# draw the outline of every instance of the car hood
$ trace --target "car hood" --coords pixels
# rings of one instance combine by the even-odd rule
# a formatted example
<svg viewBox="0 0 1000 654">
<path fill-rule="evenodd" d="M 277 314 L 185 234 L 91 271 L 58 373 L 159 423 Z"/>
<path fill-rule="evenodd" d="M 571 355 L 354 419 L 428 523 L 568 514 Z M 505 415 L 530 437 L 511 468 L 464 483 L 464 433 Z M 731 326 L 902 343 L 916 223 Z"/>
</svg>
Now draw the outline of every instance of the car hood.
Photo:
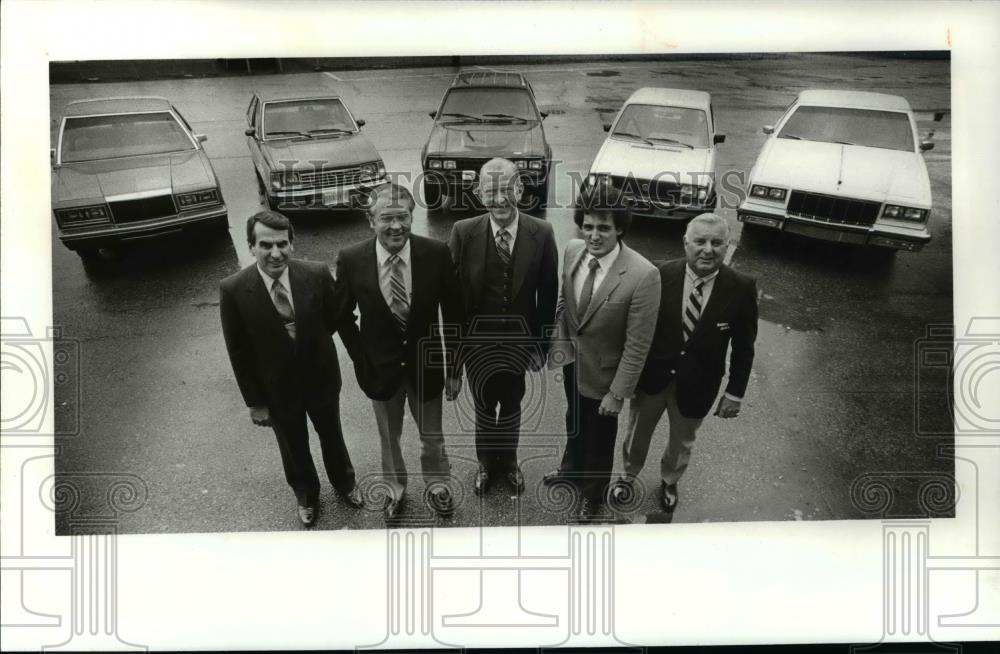
<svg viewBox="0 0 1000 654">
<path fill-rule="evenodd" d="M 485 157 L 502 156 L 506 157 L 529 156 L 545 156 L 545 138 L 540 122 L 522 124 L 435 124 L 430 133 L 426 150 L 427 154 L 437 156 L 443 155 Z"/>
<path fill-rule="evenodd" d="M 888 201 L 911 205 L 929 207 L 931 202 L 930 185 L 924 161 L 919 153 L 868 147 L 773 138 L 767 141 L 759 157 L 753 173 L 753 182 L 786 187 L 819 193 L 832 194 L 883 202 Z"/>
<path fill-rule="evenodd" d="M 650 146 L 643 143 L 607 138 L 598 153 L 591 168 L 592 173 L 626 176 L 630 174 L 639 179 L 652 179 L 658 177 L 664 181 L 676 179 L 680 183 L 698 183 L 706 173 L 713 173 L 713 151 L 708 148 L 691 149 L 684 147 L 665 146 L 661 145 Z"/>
<path fill-rule="evenodd" d="M 358 133 L 336 137 L 325 137 L 309 139 L 285 139 L 262 142 L 262 149 L 272 168 L 285 168 L 284 162 L 292 162 L 292 170 L 312 170 L 314 166 L 313 162 L 323 162 L 323 166 L 329 168 L 345 167 L 358 164 L 372 162 L 380 159 L 377 150 L 364 135 Z"/>
<path fill-rule="evenodd" d="M 218 185 L 210 164 L 201 149 L 187 152 L 138 156 L 98 161 L 70 163 L 64 164 L 55 170 L 53 184 L 53 205 L 78 205 L 88 202 L 103 202 L 109 197 L 127 194 L 164 190 L 174 192 L 204 188 Z"/>
</svg>

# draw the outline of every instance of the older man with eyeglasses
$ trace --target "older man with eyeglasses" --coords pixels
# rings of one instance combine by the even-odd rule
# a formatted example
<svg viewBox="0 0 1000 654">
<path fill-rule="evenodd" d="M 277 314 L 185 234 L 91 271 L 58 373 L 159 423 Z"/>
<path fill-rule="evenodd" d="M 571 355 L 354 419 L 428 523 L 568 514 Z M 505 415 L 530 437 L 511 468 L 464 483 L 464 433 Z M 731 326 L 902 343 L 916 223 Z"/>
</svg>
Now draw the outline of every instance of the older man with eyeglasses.
<svg viewBox="0 0 1000 654">
<path fill-rule="evenodd" d="M 495 158 L 488 161 L 480 170 L 476 194 L 488 212 L 477 217 L 456 221 L 452 230 L 449 244 L 457 269 L 465 303 L 467 322 L 460 364 L 468 374 L 468 382 L 475 406 L 476 451 L 479 464 L 474 480 L 474 490 L 478 495 L 486 491 L 493 476 L 503 474 L 516 494 L 524 490 L 524 479 L 517 458 L 521 421 L 521 401 L 525 392 L 526 371 L 541 371 L 550 345 L 545 329 L 553 323 L 558 293 L 558 254 L 552 225 L 521 212 L 516 208 L 525 190 L 516 165 L 507 159 Z"/>
</svg>

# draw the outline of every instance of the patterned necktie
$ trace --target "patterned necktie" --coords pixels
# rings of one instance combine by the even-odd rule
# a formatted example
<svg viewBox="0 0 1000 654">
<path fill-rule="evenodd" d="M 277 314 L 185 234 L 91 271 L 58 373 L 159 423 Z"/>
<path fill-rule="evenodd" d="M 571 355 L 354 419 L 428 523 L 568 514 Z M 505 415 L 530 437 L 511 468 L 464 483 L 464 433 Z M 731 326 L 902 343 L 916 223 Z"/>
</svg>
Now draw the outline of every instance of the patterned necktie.
<svg viewBox="0 0 1000 654">
<path fill-rule="evenodd" d="M 506 229 L 501 228 L 497 231 L 496 238 L 496 244 L 498 253 L 502 260 L 505 266 L 509 265 L 511 260 L 511 254 L 508 242 L 510 235 Z"/>
<path fill-rule="evenodd" d="M 389 257 L 388 262 L 391 270 L 390 277 L 390 289 L 391 297 L 390 308 L 398 327 L 402 333 L 406 331 L 409 312 L 409 302 L 402 267 L 404 262 L 398 255 L 394 254 Z"/>
<path fill-rule="evenodd" d="M 599 260 L 591 258 L 588 264 L 589 268 L 589 272 L 581 292 L 580 300 L 578 306 L 578 322 L 581 322 L 586 314 L 587 310 L 592 298 L 596 277 L 597 271 L 600 266 Z"/>
<path fill-rule="evenodd" d="M 701 315 L 703 304 L 702 288 L 705 282 L 704 280 L 699 280 L 694 283 L 691 292 L 686 300 L 683 312 L 682 330 L 685 343 L 689 340 Z"/>
<path fill-rule="evenodd" d="M 271 291 L 274 304 L 279 314 L 285 323 L 285 327 L 291 337 L 295 339 L 295 314 L 287 291 L 279 279 L 274 279 L 272 284 Z"/>
</svg>

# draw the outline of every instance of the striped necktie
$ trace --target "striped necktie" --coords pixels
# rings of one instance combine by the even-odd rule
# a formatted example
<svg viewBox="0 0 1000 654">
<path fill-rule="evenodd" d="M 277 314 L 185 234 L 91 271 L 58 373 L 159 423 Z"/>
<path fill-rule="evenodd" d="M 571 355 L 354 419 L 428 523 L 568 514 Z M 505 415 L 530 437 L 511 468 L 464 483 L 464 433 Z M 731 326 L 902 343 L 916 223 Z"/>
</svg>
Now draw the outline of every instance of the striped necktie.
<svg viewBox="0 0 1000 654">
<path fill-rule="evenodd" d="M 702 288 L 705 282 L 704 280 L 697 280 L 694 284 L 691 292 L 686 300 L 683 313 L 682 330 L 685 343 L 689 340 L 701 315 L 703 304 Z"/>
<path fill-rule="evenodd" d="M 510 265 L 511 257 L 511 253 L 508 241 L 510 235 L 506 229 L 500 228 L 496 234 L 496 244 L 498 253 L 502 260 L 504 265 L 506 266 Z"/>
<path fill-rule="evenodd" d="M 402 333 L 406 331 L 409 312 L 409 303 L 402 268 L 404 261 L 396 254 L 392 254 L 387 261 L 390 267 L 390 290 L 391 296 L 390 309 L 398 327 Z"/>
<path fill-rule="evenodd" d="M 294 341 L 295 335 L 295 314 L 286 289 L 279 279 L 274 279 L 272 284 L 271 291 L 274 304 L 285 325 L 286 330 Z"/>
</svg>

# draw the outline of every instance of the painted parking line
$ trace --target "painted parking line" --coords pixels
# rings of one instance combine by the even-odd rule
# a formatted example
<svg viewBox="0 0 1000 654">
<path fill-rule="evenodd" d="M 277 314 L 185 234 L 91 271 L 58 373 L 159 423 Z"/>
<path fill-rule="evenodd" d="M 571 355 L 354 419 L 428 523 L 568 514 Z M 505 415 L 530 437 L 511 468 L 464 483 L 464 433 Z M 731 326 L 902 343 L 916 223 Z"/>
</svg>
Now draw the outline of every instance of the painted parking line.
<svg viewBox="0 0 1000 654">
<path fill-rule="evenodd" d="M 330 72 L 325 72 L 325 75 L 328 76 L 336 81 L 341 82 L 345 81 L 344 80 L 336 75 Z"/>
</svg>

